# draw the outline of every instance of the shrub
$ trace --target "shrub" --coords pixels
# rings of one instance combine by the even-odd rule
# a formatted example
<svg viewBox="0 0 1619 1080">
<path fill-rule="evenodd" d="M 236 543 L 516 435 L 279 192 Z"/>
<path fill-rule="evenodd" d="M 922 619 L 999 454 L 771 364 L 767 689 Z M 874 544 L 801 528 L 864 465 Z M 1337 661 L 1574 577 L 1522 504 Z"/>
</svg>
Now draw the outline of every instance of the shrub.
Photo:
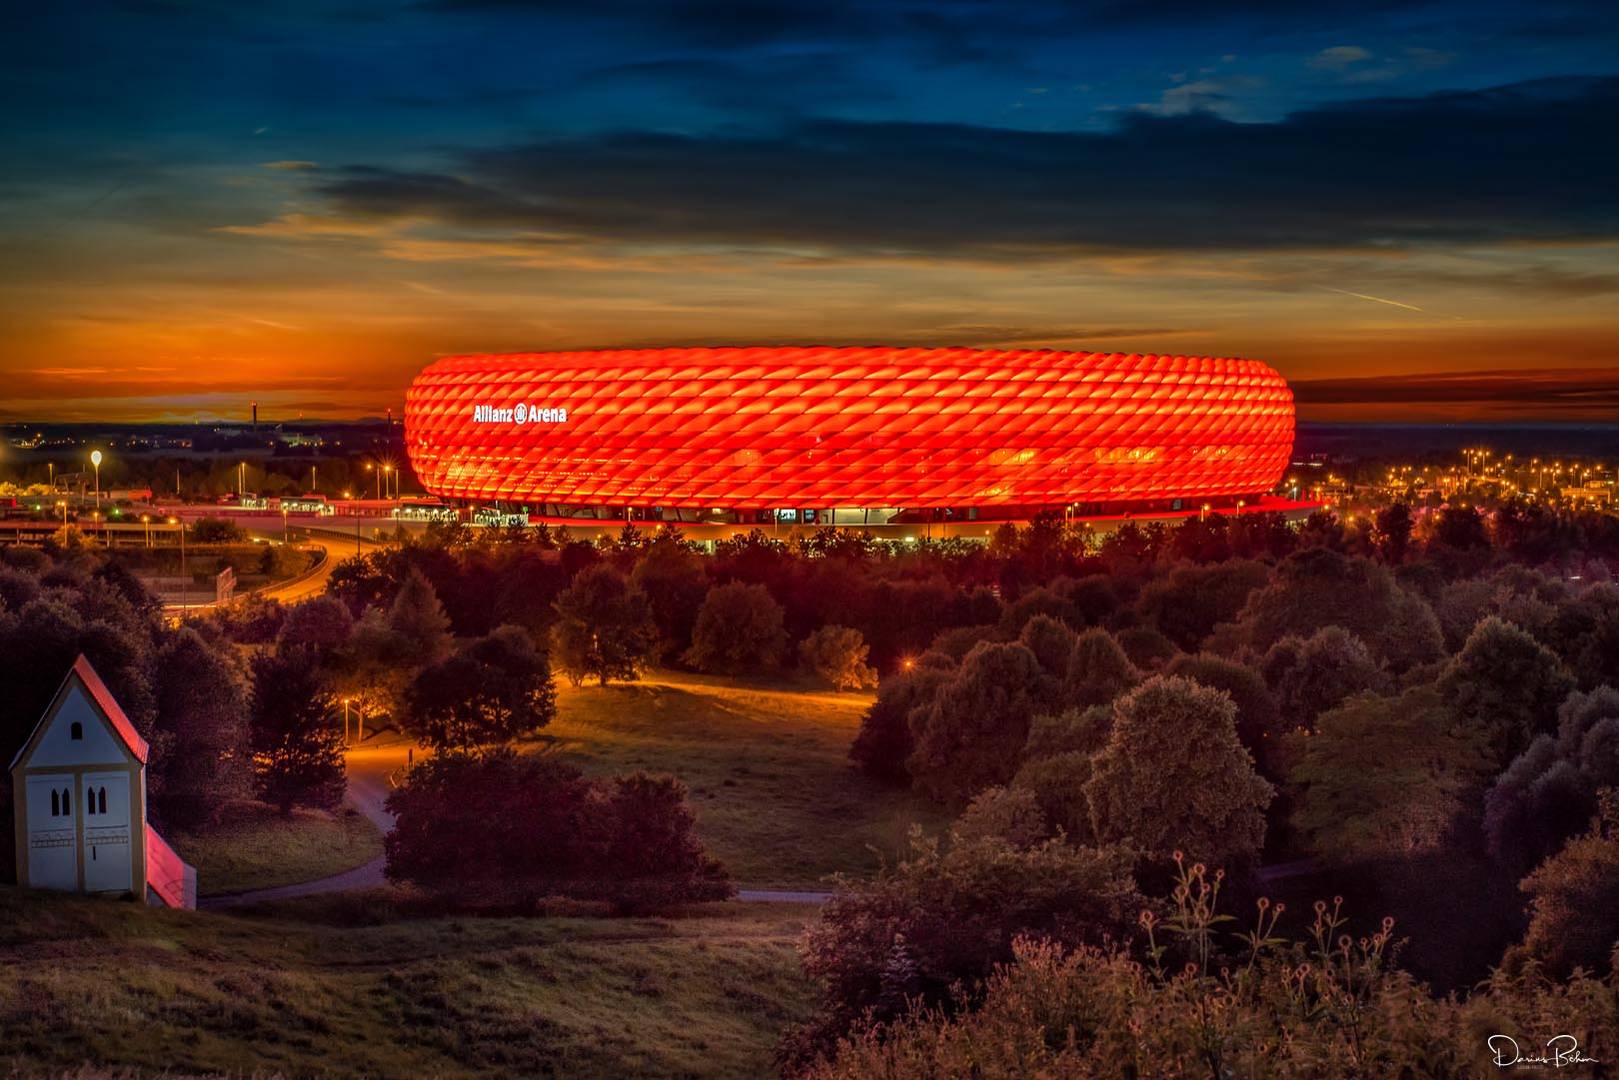
<svg viewBox="0 0 1619 1080">
<path fill-rule="evenodd" d="M 1012 962 L 978 985 L 967 982 L 945 1003 L 917 1002 L 896 1023 L 864 1025 L 801 1075 L 816 1080 L 863 1080 L 868 1077 L 1085 1077 L 1100 1080 L 1193 1076 L 1314 1077 L 1411 1075 L 1451 1080 L 1491 1075 L 1498 1071 L 1490 1036 L 1511 1032 L 1526 1055 L 1543 1052 L 1543 1040 L 1551 1032 L 1570 1032 L 1587 1055 L 1600 1060 L 1611 1054 L 1609 1034 L 1619 1027 L 1619 980 L 1582 977 L 1556 984 L 1535 972 L 1498 972 L 1466 998 L 1436 997 L 1395 965 L 1392 920 L 1367 933 L 1355 933 L 1340 904 L 1318 903 L 1302 940 L 1282 933 L 1283 906 L 1264 901 L 1240 932 L 1224 931 L 1214 877 L 1202 868 L 1182 866 L 1167 918 L 1140 917 L 1148 948 L 1140 959 L 1120 943 L 1069 947 L 1031 934 L 1014 942 Z"/>
<path fill-rule="evenodd" d="M 859 690 L 878 685 L 876 671 L 866 664 L 868 650 L 858 630 L 829 624 L 813 632 L 799 646 L 804 664 L 819 677 L 837 690 Z"/>
<path fill-rule="evenodd" d="M 388 877 L 429 888 L 453 906 L 491 906 L 527 912 L 548 895 L 608 900 L 621 910 L 641 910 L 728 897 L 733 892 L 722 867 L 706 855 L 695 835 L 684 788 L 675 780 L 638 773 L 606 782 L 587 780 L 575 767 L 549 754 L 518 755 L 507 749 L 476 756 L 455 752 L 438 755 L 416 766 L 387 801 L 398 822 L 385 841 Z"/>
<path fill-rule="evenodd" d="M 837 893 L 824 907 L 801 948 L 805 969 L 821 988 L 821 1005 L 816 1019 L 784 1040 L 781 1056 L 788 1065 L 810 1062 L 858 1023 L 884 1022 L 901 1016 L 912 1002 L 945 1007 L 953 984 L 971 985 L 1013 958 L 1013 943 L 1022 935 L 1042 935 L 1071 946 L 1122 934 L 1142 905 L 1124 857 L 1113 851 L 1070 847 L 1057 839 L 1019 844 L 992 834 L 973 836 L 957 831 L 947 846 L 914 833 L 909 857 L 865 884 L 840 879 Z"/>
<path fill-rule="evenodd" d="M 981 642 L 998 640 L 999 629 L 993 625 L 969 625 L 946 630 L 937 636 L 930 647 L 930 651 L 941 653 L 958 663 Z"/>
<path fill-rule="evenodd" d="M 1027 760 L 1021 767 L 1011 782 L 1011 790 L 1029 793 L 1043 818 L 1052 827 L 1061 831 L 1069 842 L 1077 844 L 1092 844 L 1096 842 L 1085 787 L 1091 776 L 1092 754 L 1084 751 L 1064 751 Z"/>
<path fill-rule="evenodd" d="M 787 640 L 783 625 L 783 611 L 763 585 L 732 582 L 711 588 L 699 611 L 692 634 L 692 644 L 685 656 L 686 661 L 702 671 L 729 674 L 756 673 L 774 668 L 779 662 Z"/>
</svg>

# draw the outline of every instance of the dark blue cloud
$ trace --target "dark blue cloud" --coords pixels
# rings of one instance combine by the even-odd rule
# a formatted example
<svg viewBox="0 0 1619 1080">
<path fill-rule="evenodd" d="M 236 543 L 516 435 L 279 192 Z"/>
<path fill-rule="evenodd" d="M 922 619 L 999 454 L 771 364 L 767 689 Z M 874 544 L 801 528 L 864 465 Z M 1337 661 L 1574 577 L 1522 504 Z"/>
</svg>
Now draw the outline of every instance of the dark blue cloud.
<svg viewBox="0 0 1619 1080">
<path fill-rule="evenodd" d="M 784 245 L 974 256 L 1113 250 L 1338 249 L 1619 238 L 1619 151 L 1605 133 L 1619 129 L 1619 78 L 1558 79 L 1417 98 L 1374 99 L 1301 110 L 1274 124 L 1242 124 L 1199 113 L 1169 117 L 1133 112 L 1106 132 L 1027 132 L 962 125 L 814 120 L 759 134 L 616 133 L 465 150 L 434 172 L 361 165 L 317 178 L 317 190 L 337 213 L 365 219 L 422 220 L 473 230 L 532 231 L 618 241 Z"/>
</svg>

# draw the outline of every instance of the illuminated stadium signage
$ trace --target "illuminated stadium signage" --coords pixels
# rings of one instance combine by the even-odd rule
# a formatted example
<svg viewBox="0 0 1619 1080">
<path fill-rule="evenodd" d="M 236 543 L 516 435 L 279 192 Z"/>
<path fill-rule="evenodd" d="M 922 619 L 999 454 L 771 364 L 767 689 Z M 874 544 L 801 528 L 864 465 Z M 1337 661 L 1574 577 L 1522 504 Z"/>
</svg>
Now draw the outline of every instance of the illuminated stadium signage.
<svg viewBox="0 0 1619 1080">
<path fill-rule="evenodd" d="M 530 423 L 547 424 L 562 424 L 568 421 L 568 411 L 564 408 L 543 408 L 520 403 L 508 408 L 483 405 L 473 406 L 473 422 L 483 424 L 510 424 L 521 425 Z"/>
<path fill-rule="evenodd" d="M 1247 359 L 1023 349 L 860 347 L 763 347 L 642 349 L 445 357 L 418 374 L 406 396 L 405 441 L 416 474 L 429 491 L 448 498 L 562 505 L 760 510 L 821 507 L 988 508 L 1239 498 L 1270 491 L 1290 461 L 1294 432 L 1294 398 L 1283 376 L 1262 362 Z M 589 411 L 573 415 L 553 402 L 589 400 Z"/>
</svg>

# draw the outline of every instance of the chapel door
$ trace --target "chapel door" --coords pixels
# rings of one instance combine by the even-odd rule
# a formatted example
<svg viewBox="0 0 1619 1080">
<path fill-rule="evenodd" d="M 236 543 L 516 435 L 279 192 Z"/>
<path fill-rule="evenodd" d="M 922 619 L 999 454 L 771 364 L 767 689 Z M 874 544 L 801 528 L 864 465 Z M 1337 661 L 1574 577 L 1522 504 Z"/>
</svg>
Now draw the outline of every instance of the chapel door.
<svg viewBox="0 0 1619 1080">
<path fill-rule="evenodd" d="M 85 889 L 89 892 L 134 892 L 130 793 L 128 772 L 86 773 L 83 778 L 83 800 Z"/>
<path fill-rule="evenodd" d="M 27 860 L 29 884 L 33 887 L 74 891 L 78 890 L 76 821 L 79 807 L 75 779 L 71 774 L 56 775 L 30 775 L 26 777 L 27 819 Z"/>
</svg>

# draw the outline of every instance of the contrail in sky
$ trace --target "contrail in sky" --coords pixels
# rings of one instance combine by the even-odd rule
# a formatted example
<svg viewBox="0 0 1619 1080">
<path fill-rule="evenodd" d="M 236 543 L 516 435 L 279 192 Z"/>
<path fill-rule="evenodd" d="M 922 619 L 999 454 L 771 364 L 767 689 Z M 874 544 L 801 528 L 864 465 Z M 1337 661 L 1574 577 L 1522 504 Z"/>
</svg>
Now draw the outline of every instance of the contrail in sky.
<svg viewBox="0 0 1619 1080">
<path fill-rule="evenodd" d="M 1328 291 L 1361 299 L 1426 314 L 1426 309 L 1398 301 L 1327 286 L 1320 286 Z"/>
</svg>

